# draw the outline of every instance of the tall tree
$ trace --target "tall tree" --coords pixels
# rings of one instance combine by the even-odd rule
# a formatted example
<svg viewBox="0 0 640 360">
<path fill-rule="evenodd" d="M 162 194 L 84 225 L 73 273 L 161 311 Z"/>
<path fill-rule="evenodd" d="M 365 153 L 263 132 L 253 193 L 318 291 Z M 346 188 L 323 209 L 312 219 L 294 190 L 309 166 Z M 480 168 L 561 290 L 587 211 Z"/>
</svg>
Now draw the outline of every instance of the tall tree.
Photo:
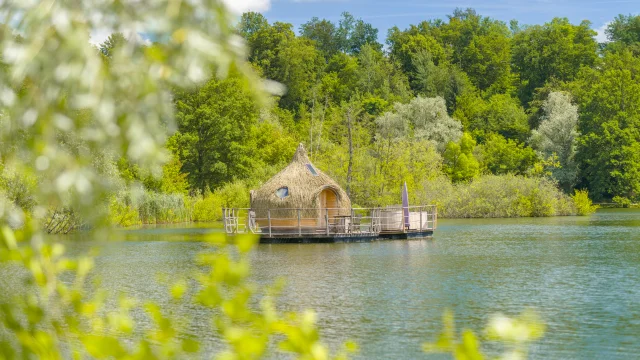
<svg viewBox="0 0 640 360">
<path fill-rule="evenodd" d="M 382 50 L 382 46 L 378 41 L 378 29 L 360 19 L 355 19 L 349 12 L 343 12 L 337 31 L 337 33 L 340 43 L 340 49 L 344 52 L 350 54 L 358 54 L 364 45 L 368 45 L 379 51 Z"/>
<path fill-rule="evenodd" d="M 238 32 L 246 39 L 252 39 L 255 34 L 268 28 L 269 26 L 268 20 L 262 14 L 255 12 L 247 12 L 243 13 L 237 26 Z"/>
<path fill-rule="evenodd" d="M 484 91 L 492 93 L 504 92 L 511 89 L 513 80 L 510 69 L 510 41 L 511 33 L 505 23 L 481 16 L 471 9 L 463 10 L 457 9 L 447 22 L 439 20 L 422 22 L 403 31 L 395 27 L 389 30 L 387 37 L 391 57 L 400 64 L 409 77 L 413 90 L 419 92 L 424 90 L 425 67 L 444 75 L 445 70 L 455 75 L 457 67 L 465 72 L 473 85 Z M 449 70 L 450 65 L 455 65 L 456 68 Z"/>
<path fill-rule="evenodd" d="M 291 24 L 277 22 L 272 25 L 268 24 L 262 15 L 254 13 L 244 13 L 240 21 L 239 32 L 244 35 L 250 48 L 249 60 L 262 71 L 262 75 L 267 78 L 282 83 L 286 88 L 286 92 L 280 100 L 280 105 L 284 108 L 297 111 L 301 105 L 304 106 L 311 102 L 311 96 L 312 90 L 316 84 L 324 63 L 321 53 L 317 49 L 312 40 L 302 37 L 296 37 Z"/>
<path fill-rule="evenodd" d="M 357 102 L 352 102 L 343 105 L 344 111 L 345 120 L 347 127 L 348 160 L 348 165 L 346 181 L 346 191 L 349 196 L 351 194 L 352 184 L 352 179 L 354 156 L 354 129 L 353 129 L 359 115 L 362 109 Z"/>
<path fill-rule="evenodd" d="M 591 194 L 598 199 L 605 199 L 617 196 L 636 199 L 640 193 L 640 58 L 634 56 L 629 50 L 616 53 L 605 53 L 602 65 L 597 68 L 583 68 L 578 78 L 572 85 L 572 91 L 581 110 L 578 129 L 581 134 L 579 138 L 577 158 L 581 175 L 581 185 L 588 187 Z"/>
<path fill-rule="evenodd" d="M 415 73 L 413 78 L 412 87 L 418 95 L 422 95 L 428 97 L 434 97 L 439 96 L 445 99 L 449 113 L 453 113 L 457 106 L 457 101 L 458 97 L 475 89 L 469 80 L 468 76 L 456 66 L 443 63 L 437 65 L 433 62 L 431 54 L 426 51 L 420 51 L 412 56 Z"/>
<path fill-rule="evenodd" d="M 596 33 L 590 28 L 591 23 L 585 20 L 578 25 L 572 25 L 567 18 L 555 18 L 550 22 L 543 25 L 530 26 L 514 35 L 512 50 L 512 61 L 513 69 L 520 78 L 519 98 L 525 106 L 532 100 L 535 89 L 542 87 L 551 79 L 556 79 L 562 81 L 570 81 L 574 79 L 582 66 L 594 66 L 598 57 L 597 51 L 598 47 L 595 37 Z"/>
<path fill-rule="evenodd" d="M 284 84 L 287 88 L 285 95 L 281 98 L 280 105 L 287 109 L 296 110 L 302 105 L 311 103 L 312 99 L 313 89 L 317 82 L 323 67 L 324 63 L 322 56 L 318 51 L 310 40 L 303 38 L 294 38 L 285 42 L 280 46 L 276 60 L 277 66 L 273 79 L 279 81 Z"/>
<path fill-rule="evenodd" d="M 178 91 L 175 95 L 178 125 L 178 132 L 170 139 L 169 146 L 182 163 L 182 171 L 188 174 L 188 178 L 192 189 L 202 191 L 213 190 L 235 179 L 246 177 L 252 171 L 252 162 L 249 156 L 251 151 L 248 135 L 258 119 L 259 112 L 249 88 L 249 82 L 236 74 L 224 80 L 213 79 L 197 89 L 185 92 Z"/>
<path fill-rule="evenodd" d="M 456 9 L 449 18 L 449 22 L 438 27 L 438 31 L 433 33 L 439 34 L 439 41 L 446 47 L 450 47 L 453 51 L 451 60 L 467 73 L 473 84 L 483 91 L 491 88 L 493 93 L 506 91 L 510 88 L 511 77 L 509 61 L 511 56 L 510 47 L 510 30 L 504 22 L 481 16 L 472 9 Z"/>
<path fill-rule="evenodd" d="M 432 62 L 436 66 L 444 65 L 448 63 L 448 52 L 431 33 L 431 24 L 427 22 L 423 22 L 416 26 L 412 24 L 408 29 L 403 31 L 396 27 L 389 29 L 386 42 L 389 47 L 390 58 L 395 62 L 399 64 L 402 70 L 408 77 L 413 90 L 419 91 L 422 81 L 417 79 L 418 75 L 416 65 L 425 64 L 426 61 Z M 416 59 L 419 55 L 421 57 Z"/>
<path fill-rule="evenodd" d="M 350 99 L 354 93 L 358 90 L 358 78 L 360 71 L 357 58 L 343 53 L 338 53 L 331 58 L 325 69 L 325 73 L 322 81 L 323 93 L 327 94 L 335 104 Z"/>
<path fill-rule="evenodd" d="M 636 56 L 640 56 L 640 15 L 625 15 L 619 14 L 607 27 L 605 32 L 609 41 L 605 48 L 610 51 L 618 51 L 625 48 L 630 49 Z"/>
<path fill-rule="evenodd" d="M 361 94 L 368 94 L 378 96 L 389 101 L 405 101 L 411 98 L 407 78 L 392 62 L 381 52 L 368 44 L 363 46 L 357 57 L 359 66 L 357 72 L 357 88 Z"/>
<path fill-rule="evenodd" d="M 269 79 L 279 80 L 277 78 L 280 66 L 280 53 L 287 45 L 287 43 L 295 39 L 295 34 L 291 24 L 277 22 L 270 26 L 263 15 L 254 13 L 244 13 L 241 19 L 239 31 L 246 39 L 249 50 L 249 61 L 261 69 L 263 76 Z"/>
<path fill-rule="evenodd" d="M 300 26 L 300 32 L 301 36 L 314 41 L 317 48 L 324 56 L 327 60 L 341 50 L 342 43 L 340 37 L 339 39 L 336 25 L 325 19 L 321 20 L 314 16 L 311 20 L 305 23 Z"/>
</svg>

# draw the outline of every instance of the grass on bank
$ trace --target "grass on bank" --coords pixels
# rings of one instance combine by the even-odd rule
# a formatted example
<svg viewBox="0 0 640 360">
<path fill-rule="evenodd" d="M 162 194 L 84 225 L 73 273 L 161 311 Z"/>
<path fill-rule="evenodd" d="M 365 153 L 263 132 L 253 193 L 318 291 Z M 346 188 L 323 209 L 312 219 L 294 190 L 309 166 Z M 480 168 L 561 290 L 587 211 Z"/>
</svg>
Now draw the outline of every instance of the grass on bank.
<svg viewBox="0 0 640 360">
<path fill-rule="evenodd" d="M 124 191 L 112 197 L 109 207 L 109 221 L 112 225 L 124 227 L 147 224 L 160 224 L 190 222 L 213 222 L 222 220 L 222 207 L 234 208 L 249 207 L 249 190 L 245 182 L 235 182 L 226 185 L 215 192 L 202 195 L 190 196 L 179 194 L 164 194 L 145 190 L 140 192 Z"/>
</svg>

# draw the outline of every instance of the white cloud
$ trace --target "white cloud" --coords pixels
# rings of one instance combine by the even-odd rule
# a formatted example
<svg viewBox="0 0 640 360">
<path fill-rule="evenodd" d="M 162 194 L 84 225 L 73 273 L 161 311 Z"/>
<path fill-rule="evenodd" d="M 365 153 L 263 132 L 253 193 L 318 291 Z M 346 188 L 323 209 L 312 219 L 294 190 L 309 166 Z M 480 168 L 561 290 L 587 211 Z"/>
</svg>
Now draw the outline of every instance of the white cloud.
<svg viewBox="0 0 640 360">
<path fill-rule="evenodd" d="M 232 13 L 237 14 L 241 14 L 245 12 L 251 11 L 260 12 L 266 11 L 270 9 L 271 0 L 223 0 L 227 7 Z"/>
<path fill-rule="evenodd" d="M 98 45 L 104 42 L 112 32 L 112 31 L 102 28 L 104 29 L 96 29 L 92 30 L 90 34 L 90 38 L 89 42 L 93 45 Z"/>
<path fill-rule="evenodd" d="M 604 24 L 600 27 L 596 29 L 597 35 L 596 34 L 596 39 L 599 43 L 603 43 L 608 42 L 608 40 L 605 31 L 611 22 L 610 20 L 609 22 L 608 22 Z"/>
<path fill-rule="evenodd" d="M 93 29 L 90 34 L 90 38 L 89 42 L 93 45 L 98 46 L 106 40 L 114 31 L 110 29 L 106 28 L 99 28 L 97 29 Z M 124 37 L 129 41 L 137 43 L 146 45 L 150 45 L 151 41 L 140 33 L 133 30 L 128 30 L 123 32 Z"/>
<path fill-rule="evenodd" d="M 271 0 L 223 0 L 229 11 L 238 15 L 250 11 L 263 12 L 269 10 L 271 5 Z M 94 28 L 90 34 L 90 43 L 94 45 L 98 45 L 102 43 L 114 32 L 112 29 L 104 28 Z M 139 31 L 124 31 L 125 37 L 131 41 L 135 41 L 149 45 L 151 41 L 142 34 L 142 36 L 140 31 L 144 31 L 139 29 Z M 0 0 L 1 3 L 4 0 Z M 98 23 L 100 21 L 94 21 Z"/>
</svg>

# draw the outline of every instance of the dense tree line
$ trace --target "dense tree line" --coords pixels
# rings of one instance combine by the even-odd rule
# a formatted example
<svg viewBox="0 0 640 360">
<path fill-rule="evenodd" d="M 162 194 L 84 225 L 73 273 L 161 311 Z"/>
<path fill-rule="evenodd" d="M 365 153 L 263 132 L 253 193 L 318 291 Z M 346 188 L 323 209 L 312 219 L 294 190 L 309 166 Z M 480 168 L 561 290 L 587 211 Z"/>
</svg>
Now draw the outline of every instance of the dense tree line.
<svg viewBox="0 0 640 360">
<path fill-rule="evenodd" d="M 375 205 L 396 202 L 400 183 L 406 180 L 414 194 L 424 190 L 424 182 L 447 175 L 452 182 L 466 182 L 484 174 L 550 178 L 569 194 L 575 189 L 588 189 L 593 199 L 604 202 L 614 198 L 637 201 L 640 193 L 640 16 L 620 15 L 605 30 L 609 41 L 599 45 L 589 21 L 573 24 L 563 17 L 541 25 L 508 24 L 476 13 L 473 9 L 457 10 L 445 19 L 427 20 L 404 29 L 393 27 L 387 33 L 385 46 L 378 42 L 378 29 L 346 12 L 337 23 L 324 19 L 313 18 L 296 29 L 289 23 L 270 22 L 260 13 L 245 13 L 237 24 L 237 31 L 246 41 L 248 61 L 260 77 L 281 83 L 287 90 L 267 100 L 254 92 L 240 73 L 232 70 L 224 81 L 215 77 L 195 89 L 176 89 L 174 99 L 178 122 L 177 132 L 170 138 L 169 148 L 188 183 L 188 191 L 206 193 L 240 180 L 253 187 L 274 174 L 290 158 L 297 142 L 305 143 L 313 160 L 345 186 L 357 205 Z M 125 40 L 114 35 L 99 50 L 108 58 L 110 48 Z"/>
</svg>

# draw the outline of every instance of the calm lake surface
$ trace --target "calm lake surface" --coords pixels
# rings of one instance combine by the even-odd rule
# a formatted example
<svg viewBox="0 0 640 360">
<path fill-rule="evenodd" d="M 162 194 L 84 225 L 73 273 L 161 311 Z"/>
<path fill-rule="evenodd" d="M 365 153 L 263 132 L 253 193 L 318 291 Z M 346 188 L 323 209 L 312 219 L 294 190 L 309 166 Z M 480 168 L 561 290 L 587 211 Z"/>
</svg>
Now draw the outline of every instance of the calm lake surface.
<svg viewBox="0 0 640 360">
<path fill-rule="evenodd" d="M 454 310 L 457 326 L 481 331 L 492 313 L 500 312 L 514 316 L 527 308 L 536 308 L 547 324 L 546 337 L 534 346 L 531 359 L 632 359 L 640 357 L 640 210 L 603 210 L 590 217 L 462 220 L 441 220 L 432 240 L 393 241 L 353 244 L 260 245 L 253 257 L 255 281 L 266 283 L 285 276 L 288 285 L 279 302 L 285 310 L 316 309 L 322 334 L 333 348 L 350 338 L 360 345 L 359 359 L 435 358 L 421 352 L 420 345 L 425 341 L 434 340 L 440 329 L 442 313 L 448 308 Z M 192 260 L 197 253 L 208 250 L 207 245 L 197 240 L 213 230 L 202 227 L 173 227 L 122 231 L 115 235 L 124 242 L 65 241 L 70 252 L 79 254 L 98 247 L 97 272 L 102 279 L 102 285 L 114 294 L 124 290 L 139 299 L 156 301 L 167 305 L 166 288 L 158 279 L 186 276 L 197 268 Z M 178 310 L 193 318 L 188 330 L 210 340 L 214 349 L 216 340 L 201 309 L 192 305 Z"/>
</svg>

